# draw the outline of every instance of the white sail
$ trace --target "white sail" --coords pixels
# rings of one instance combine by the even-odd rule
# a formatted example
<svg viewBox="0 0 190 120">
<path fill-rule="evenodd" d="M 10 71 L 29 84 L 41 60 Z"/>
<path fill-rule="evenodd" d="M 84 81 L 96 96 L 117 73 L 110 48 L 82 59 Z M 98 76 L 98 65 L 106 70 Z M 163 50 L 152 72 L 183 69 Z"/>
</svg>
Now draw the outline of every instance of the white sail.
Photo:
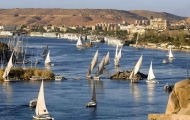
<svg viewBox="0 0 190 120">
<path fill-rule="evenodd" d="M 50 49 L 49 52 L 48 52 L 45 60 L 45 64 L 47 64 L 51 62 L 50 57 Z"/>
<path fill-rule="evenodd" d="M 3 78 L 6 78 L 8 75 L 13 65 L 12 61 L 13 53 L 12 51 L 12 54 L 10 58 L 4 73 L 3 76 Z"/>
<path fill-rule="evenodd" d="M 130 75 L 129 79 L 132 79 L 137 73 L 139 71 L 142 64 L 142 55 L 141 55 L 134 68 Z"/>
<path fill-rule="evenodd" d="M 130 79 L 132 79 L 135 75 L 134 74 L 134 70 L 133 70 L 130 75 L 129 78 Z"/>
<path fill-rule="evenodd" d="M 103 73 L 104 65 L 105 56 L 101 61 L 99 65 L 95 74 L 96 78 L 97 77 Z"/>
<path fill-rule="evenodd" d="M 105 57 L 104 66 L 108 65 L 110 63 L 109 58 L 109 50 Z"/>
<path fill-rule="evenodd" d="M 169 58 L 173 58 L 173 56 L 172 51 L 170 46 L 169 54 Z"/>
<path fill-rule="evenodd" d="M 118 53 L 118 46 L 117 44 L 116 51 L 114 61 L 115 66 L 119 65 L 119 62 L 121 57 L 121 53 L 122 47 L 120 49 Z"/>
<path fill-rule="evenodd" d="M 152 60 L 151 62 L 148 75 L 147 80 L 151 80 L 155 78 L 155 76 L 153 72 L 152 65 Z"/>
<path fill-rule="evenodd" d="M 81 36 L 79 36 L 76 46 L 82 46 Z"/>
<path fill-rule="evenodd" d="M 49 114 L 47 108 L 46 107 L 44 95 L 44 90 L 43 79 L 42 81 L 39 92 L 37 102 L 36 108 L 35 113 L 36 111 L 36 115 L 44 115 L 47 114 L 45 115 Z"/>
<path fill-rule="evenodd" d="M 135 66 L 134 71 L 134 75 L 139 71 L 142 64 L 142 54 Z"/>
<path fill-rule="evenodd" d="M 89 76 L 96 65 L 97 65 L 98 61 L 98 50 L 97 50 L 92 60 L 88 69 L 86 77 L 87 76 Z"/>
<path fill-rule="evenodd" d="M 121 57 L 121 54 L 122 46 L 119 51 L 117 57 L 118 62 L 119 61 Z"/>
<path fill-rule="evenodd" d="M 97 50 L 92 60 L 91 65 L 91 72 L 97 64 L 98 62 L 98 50 Z"/>
</svg>

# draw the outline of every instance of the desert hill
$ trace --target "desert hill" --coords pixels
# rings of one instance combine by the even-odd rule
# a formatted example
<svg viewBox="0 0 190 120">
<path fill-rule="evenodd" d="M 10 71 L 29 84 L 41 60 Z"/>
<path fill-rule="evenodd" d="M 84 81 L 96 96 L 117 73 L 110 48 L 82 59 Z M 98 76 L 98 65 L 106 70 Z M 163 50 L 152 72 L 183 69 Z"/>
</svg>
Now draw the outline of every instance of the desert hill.
<svg viewBox="0 0 190 120">
<path fill-rule="evenodd" d="M 134 23 L 136 19 L 142 20 L 143 19 L 150 19 L 150 16 L 162 18 L 170 21 L 171 22 L 176 22 L 178 21 L 187 19 L 186 17 L 182 17 L 175 15 L 163 12 L 157 12 L 141 10 L 136 10 L 126 11 L 122 10 L 106 9 L 54 9 L 26 8 L 24 9 L 17 8 L 13 9 L 0 9 L 0 24 L 5 24 L 18 25 L 22 24 L 29 25 L 39 24 L 40 25 L 48 25 L 48 24 L 61 26 L 62 25 L 72 26 L 79 25 L 94 25 L 97 23 L 103 22 L 114 23 L 121 23 L 122 21 L 126 21 L 129 23 Z"/>
</svg>

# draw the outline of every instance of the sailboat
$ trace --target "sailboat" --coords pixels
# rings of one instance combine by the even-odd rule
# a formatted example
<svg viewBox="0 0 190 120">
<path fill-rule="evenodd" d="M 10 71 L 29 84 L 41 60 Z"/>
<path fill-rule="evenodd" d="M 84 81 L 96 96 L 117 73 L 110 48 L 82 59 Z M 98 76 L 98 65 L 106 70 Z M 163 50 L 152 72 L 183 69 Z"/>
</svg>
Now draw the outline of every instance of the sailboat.
<svg viewBox="0 0 190 120">
<path fill-rule="evenodd" d="M 78 49 L 84 49 L 84 47 L 81 40 L 82 37 L 80 35 L 77 41 L 76 46 Z"/>
<path fill-rule="evenodd" d="M 140 69 L 140 68 L 142 64 L 142 55 L 141 55 L 134 68 L 131 73 L 129 78 L 131 81 L 132 82 L 139 82 L 139 79 L 135 76 Z"/>
<path fill-rule="evenodd" d="M 119 67 L 119 62 L 121 57 L 121 53 L 122 47 L 120 49 L 118 53 L 118 46 L 117 44 L 115 55 L 114 61 L 115 67 Z"/>
<path fill-rule="evenodd" d="M 54 66 L 54 63 L 51 62 L 50 57 L 50 49 L 46 57 L 45 61 L 45 65 L 50 66 Z"/>
<path fill-rule="evenodd" d="M 86 76 L 87 79 L 91 79 L 93 77 L 90 75 L 93 69 L 94 69 L 98 62 L 98 50 L 97 50 L 89 66 Z"/>
<path fill-rule="evenodd" d="M 104 65 L 105 58 L 104 56 L 100 63 L 95 73 L 94 80 L 100 80 L 99 75 L 101 75 L 103 73 Z"/>
<path fill-rule="evenodd" d="M 173 56 L 171 47 L 170 46 L 168 58 L 169 60 L 173 60 L 175 58 Z"/>
<path fill-rule="evenodd" d="M 44 90 L 43 79 L 42 81 L 39 92 L 38 96 L 37 101 L 36 109 L 35 110 L 36 116 L 33 116 L 34 119 L 47 120 L 52 120 L 54 119 L 50 116 L 48 111 L 46 107 L 44 95 Z"/>
<path fill-rule="evenodd" d="M 109 63 L 110 65 L 110 60 L 108 59 L 110 59 L 109 55 L 109 51 L 108 51 L 105 57 L 104 62 L 104 66 L 108 65 Z"/>
<path fill-rule="evenodd" d="M 95 81 L 93 81 L 93 90 L 92 97 L 91 101 L 86 104 L 86 107 L 96 107 L 97 105 L 96 97 L 95 86 Z"/>
<path fill-rule="evenodd" d="M 153 72 L 152 65 L 152 60 L 151 62 L 148 75 L 146 82 L 149 83 L 159 83 L 159 82 L 155 80 L 155 76 Z"/>
<path fill-rule="evenodd" d="M 13 82 L 20 81 L 20 79 L 16 78 L 9 78 L 9 73 L 11 69 L 13 66 L 13 61 L 12 63 L 13 55 L 15 53 L 12 52 L 11 56 L 5 70 L 3 76 L 2 76 L 5 82 Z"/>
</svg>

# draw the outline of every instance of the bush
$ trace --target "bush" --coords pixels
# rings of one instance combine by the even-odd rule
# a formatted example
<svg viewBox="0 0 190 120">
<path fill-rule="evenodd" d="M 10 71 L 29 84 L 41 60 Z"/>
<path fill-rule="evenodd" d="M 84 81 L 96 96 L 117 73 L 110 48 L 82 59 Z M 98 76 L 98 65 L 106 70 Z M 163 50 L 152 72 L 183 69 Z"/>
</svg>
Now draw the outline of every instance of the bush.
<svg viewBox="0 0 190 120">
<path fill-rule="evenodd" d="M 9 76 L 10 78 L 17 77 L 20 79 L 24 80 L 28 80 L 33 76 L 40 76 L 45 77 L 49 80 L 53 80 L 55 75 L 54 74 L 52 71 L 48 70 L 37 69 L 31 68 L 27 69 L 17 68 L 12 68 L 9 74 Z M 2 75 L 3 77 L 4 70 L 0 69 L 0 81 L 3 81 Z"/>
</svg>

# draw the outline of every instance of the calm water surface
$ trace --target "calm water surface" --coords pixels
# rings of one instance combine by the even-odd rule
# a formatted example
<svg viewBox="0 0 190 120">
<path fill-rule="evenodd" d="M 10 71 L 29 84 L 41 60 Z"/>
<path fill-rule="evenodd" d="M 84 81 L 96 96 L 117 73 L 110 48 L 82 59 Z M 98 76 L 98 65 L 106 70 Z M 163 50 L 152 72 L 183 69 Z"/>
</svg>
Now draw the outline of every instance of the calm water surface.
<svg viewBox="0 0 190 120">
<path fill-rule="evenodd" d="M 68 80 L 59 82 L 53 81 L 45 81 L 44 84 L 45 97 L 47 108 L 51 116 L 52 116 L 57 120 L 111 120 L 146 120 L 149 113 L 164 113 L 165 111 L 168 99 L 169 93 L 164 92 L 163 87 L 166 83 L 173 84 L 181 80 L 186 78 L 186 63 L 190 55 L 190 53 L 184 52 L 173 52 L 173 54 L 176 59 L 168 64 L 162 64 L 162 60 L 166 57 L 167 51 L 146 49 L 136 50 L 131 47 L 125 45 L 122 49 L 122 56 L 119 68 L 114 68 L 113 60 L 115 53 L 115 46 L 110 46 L 105 43 L 98 44 L 99 48 L 88 48 L 84 50 L 77 50 L 75 45 L 77 41 L 71 41 L 62 39 L 50 38 L 26 37 L 23 39 L 28 39 L 29 46 L 35 46 L 35 49 L 27 49 L 27 51 L 36 54 L 38 53 L 38 59 L 42 62 L 36 67 L 41 68 L 50 69 L 57 75 L 64 75 Z M 29 101 L 37 97 L 41 82 L 39 81 L 27 81 L 23 82 L 10 83 L 0 82 L 0 120 L 31 120 L 33 115 L 35 115 L 35 110 L 28 107 Z M 101 77 L 101 80 L 96 82 L 96 86 L 97 100 L 98 104 L 97 108 L 85 108 L 86 103 L 90 101 L 92 90 L 92 81 L 86 80 L 85 76 L 89 65 L 97 49 L 99 52 L 99 63 L 109 50 L 110 54 L 110 60 L 111 64 L 109 64 Z M 138 59 L 143 54 L 143 63 L 140 71 L 145 74 L 147 74 L 150 66 L 150 61 L 153 60 L 153 69 L 156 77 L 160 84 L 146 84 L 145 79 L 136 84 L 132 84 L 128 81 L 120 80 L 110 80 L 108 76 L 119 70 L 131 70 Z M 41 56 L 43 50 L 41 46 L 49 45 L 51 60 L 55 63 L 55 67 L 45 68 L 44 65 L 44 60 Z M 34 62 L 37 56 L 35 56 L 28 58 Z M 80 80 L 74 80 L 74 78 L 80 78 Z M 31 65 L 27 66 L 31 68 Z M 94 71 L 95 73 L 96 67 Z"/>
</svg>

